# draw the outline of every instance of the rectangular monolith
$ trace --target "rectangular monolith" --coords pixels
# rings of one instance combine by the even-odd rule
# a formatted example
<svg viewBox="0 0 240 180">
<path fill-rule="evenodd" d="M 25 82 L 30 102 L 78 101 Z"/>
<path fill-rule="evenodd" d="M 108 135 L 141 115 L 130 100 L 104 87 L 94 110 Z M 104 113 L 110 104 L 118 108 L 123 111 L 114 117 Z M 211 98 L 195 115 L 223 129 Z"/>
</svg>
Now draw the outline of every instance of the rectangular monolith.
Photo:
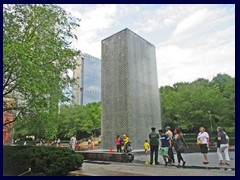
<svg viewBox="0 0 240 180">
<path fill-rule="evenodd" d="M 115 140 L 116 136 L 126 134 L 132 141 L 132 145 L 133 149 L 143 149 L 143 144 L 145 140 L 148 140 L 148 135 L 151 130 L 152 125 L 158 129 L 162 128 L 160 112 L 160 101 L 158 85 L 156 59 L 155 46 L 150 43 L 135 33 L 128 29 L 125 29 L 103 40 L 102 41 L 102 73 L 101 71 L 102 83 L 101 99 L 102 105 L 102 117 L 101 126 L 102 146 L 104 149 L 115 148 Z"/>
</svg>

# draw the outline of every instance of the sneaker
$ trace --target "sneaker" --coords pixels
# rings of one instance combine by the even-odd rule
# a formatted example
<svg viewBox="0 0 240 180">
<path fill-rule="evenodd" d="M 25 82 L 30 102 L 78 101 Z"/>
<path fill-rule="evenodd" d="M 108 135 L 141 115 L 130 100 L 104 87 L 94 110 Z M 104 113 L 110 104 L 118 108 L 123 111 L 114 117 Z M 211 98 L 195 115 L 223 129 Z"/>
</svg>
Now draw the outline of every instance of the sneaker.
<svg viewBox="0 0 240 180">
<path fill-rule="evenodd" d="M 220 161 L 219 164 L 220 165 L 224 165 L 225 164 L 224 161 Z"/>
<path fill-rule="evenodd" d="M 151 165 L 154 163 L 150 162 L 150 166 Z"/>
<path fill-rule="evenodd" d="M 179 165 L 178 163 L 177 168 L 180 168 L 180 164 Z"/>
<path fill-rule="evenodd" d="M 228 162 L 226 162 L 225 165 L 230 165 L 230 163 Z"/>
<path fill-rule="evenodd" d="M 159 165 L 161 163 L 157 162 L 156 161 L 155 165 Z"/>
</svg>

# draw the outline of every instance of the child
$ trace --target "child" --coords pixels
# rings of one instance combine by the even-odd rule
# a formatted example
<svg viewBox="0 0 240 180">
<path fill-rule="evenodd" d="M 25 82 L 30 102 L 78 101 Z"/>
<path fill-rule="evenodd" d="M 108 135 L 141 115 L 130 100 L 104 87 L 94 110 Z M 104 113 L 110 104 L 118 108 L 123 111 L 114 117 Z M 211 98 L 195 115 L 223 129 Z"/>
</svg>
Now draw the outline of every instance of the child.
<svg viewBox="0 0 240 180">
<path fill-rule="evenodd" d="M 145 140 L 144 144 L 145 154 L 147 155 L 148 154 L 149 144 L 147 140 Z"/>
<path fill-rule="evenodd" d="M 171 141 L 169 137 L 167 136 L 169 135 L 164 134 L 163 130 L 159 130 L 160 139 L 161 143 L 160 147 L 161 153 L 163 157 L 165 164 L 166 167 L 168 162 L 169 162 L 171 165 L 171 160 L 168 154 L 168 149 L 170 145 L 171 147 Z M 168 161 L 167 163 L 166 159 L 168 159 Z"/>
</svg>

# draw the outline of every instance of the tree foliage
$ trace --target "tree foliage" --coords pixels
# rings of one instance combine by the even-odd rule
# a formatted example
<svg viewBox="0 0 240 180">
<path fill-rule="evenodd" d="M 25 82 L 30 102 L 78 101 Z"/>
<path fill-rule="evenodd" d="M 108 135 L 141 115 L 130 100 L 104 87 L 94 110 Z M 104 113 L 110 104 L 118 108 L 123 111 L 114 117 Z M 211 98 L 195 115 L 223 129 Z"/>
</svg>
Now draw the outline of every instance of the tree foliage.
<svg viewBox="0 0 240 180">
<path fill-rule="evenodd" d="M 161 99 L 162 115 L 163 122 L 165 125 L 169 125 L 173 127 L 178 127 L 183 130 L 188 131 L 197 131 L 200 126 L 204 126 L 210 131 L 216 131 L 217 126 L 222 126 L 232 132 L 235 128 L 235 78 L 231 78 L 229 75 L 223 74 L 219 74 L 210 81 L 204 79 L 199 79 L 191 83 L 177 83 L 172 86 L 174 87 L 166 86 L 160 88 Z"/>
<path fill-rule="evenodd" d="M 36 123 L 40 126 L 35 129 L 33 127 L 32 131 L 43 131 L 45 126 L 52 126 L 58 111 L 58 102 L 70 100 L 63 93 L 63 89 L 68 85 L 75 82 L 68 76 L 68 69 L 72 69 L 75 65 L 75 58 L 81 52 L 70 48 L 71 40 L 77 38 L 71 31 L 79 26 L 79 19 L 73 17 L 58 6 L 54 5 L 38 4 L 15 4 L 13 5 L 4 5 L 3 10 L 3 96 L 14 98 L 17 102 L 14 107 L 2 109 L 5 111 L 10 110 L 16 110 L 17 114 L 16 119 L 26 120 L 26 123 L 35 124 Z M 7 121 L 5 124 L 12 123 Z"/>
<path fill-rule="evenodd" d="M 101 127 L 101 104 L 99 103 L 90 103 L 85 106 L 78 105 L 70 106 L 64 106 L 61 108 L 61 112 L 59 117 L 58 132 L 62 137 L 69 137 L 71 136 L 78 131 L 85 132 L 91 134 L 92 132 L 99 131 Z"/>
<path fill-rule="evenodd" d="M 59 115 L 51 118 L 55 120 L 50 127 L 47 116 L 50 114 L 44 114 L 33 121 L 30 119 L 26 119 L 23 121 L 20 120 L 16 122 L 15 127 L 15 136 L 20 137 L 28 135 L 34 135 L 40 138 L 53 139 L 57 137 L 62 139 L 69 138 L 78 131 L 84 132 L 87 134 L 91 134 L 100 131 L 101 117 L 101 103 L 90 103 L 85 106 L 77 105 L 67 106 L 69 105 L 64 105 L 61 107 Z"/>
</svg>

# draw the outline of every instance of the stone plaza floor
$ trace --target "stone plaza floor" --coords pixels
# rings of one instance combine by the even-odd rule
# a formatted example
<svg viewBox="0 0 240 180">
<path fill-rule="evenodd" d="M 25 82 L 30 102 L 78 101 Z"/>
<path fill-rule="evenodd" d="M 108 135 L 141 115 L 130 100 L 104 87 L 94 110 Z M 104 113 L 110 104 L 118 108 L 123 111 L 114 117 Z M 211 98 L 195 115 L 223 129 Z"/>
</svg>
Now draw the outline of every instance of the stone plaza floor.
<svg viewBox="0 0 240 180">
<path fill-rule="evenodd" d="M 203 158 L 202 154 L 198 153 L 183 153 L 182 155 L 186 163 L 185 168 L 178 168 L 175 166 L 169 166 L 165 167 L 164 162 L 161 155 L 159 153 L 159 159 L 160 165 L 148 165 L 145 163 L 149 161 L 150 155 L 145 155 L 144 152 L 133 152 L 135 157 L 133 163 L 127 163 L 104 161 L 85 161 L 81 170 L 75 171 L 70 172 L 70 175 L 75 176 L 235 176 L 235 151 L 230 151 L 230 160 L 231 158 L 230 166 L 225 165 L 221 167 L 218 163 L 217 152 L 212 152 L 208 154 L 209 164 L 207 165 L 203 164 Z M 176 153 L 175 155 L 175 161 L 177 161 Z"/>
</svg>

